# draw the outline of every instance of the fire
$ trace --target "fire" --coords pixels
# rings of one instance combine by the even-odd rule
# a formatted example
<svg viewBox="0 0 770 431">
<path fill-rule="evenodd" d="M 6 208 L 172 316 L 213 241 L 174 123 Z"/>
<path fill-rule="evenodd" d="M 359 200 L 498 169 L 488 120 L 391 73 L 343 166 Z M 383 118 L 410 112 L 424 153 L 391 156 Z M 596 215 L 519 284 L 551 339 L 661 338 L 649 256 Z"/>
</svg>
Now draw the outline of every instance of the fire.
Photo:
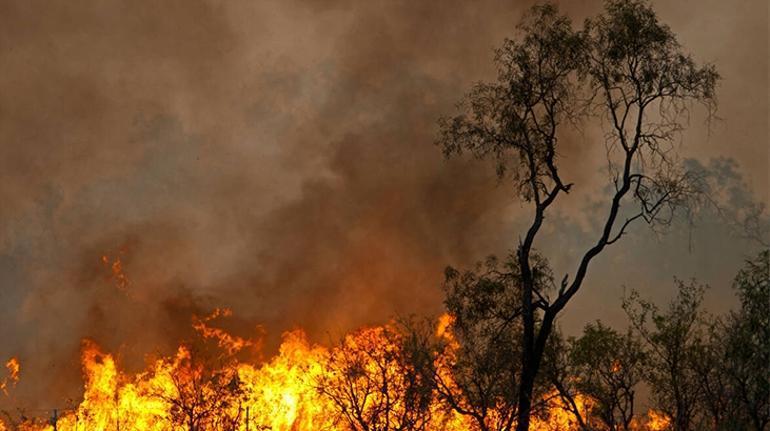
<svg viewBox="0 0 770 431">
<path fill-rule="evenodd" d="M 664 414 L 651 410 L 647 414 L 647 421 L 646 426 L 649 431 L 665 431 L 670 429 L 671 423 L 670 419 Z"/>
<path fill-rule="evenodd" d="M 540 431 L 557 431 L 580 430 L 580 424 L 575 415 L 566 407 L 561 399 L 555 391 L 545 396 L 548 400 L 548 408 L 544 417 L 533 417 L 531 427 L 532 429 Z M 593 403 L 591 399 L 581 395 L 577 395 L 574 400 L 576 406 L 579 412 L 584 416 L 591 408 Z"/>
<path fill-rule="evenodd" d="M 244 406 L 249 412 L 248 429 L 295 430 L 315 430 L 328 429 L 333 425 L 334 419 L 330 412 L 334 410 L 329 401 L 321 396 L 316 387 L 316 383 L 323 374 L 329 353 L 327 349 L 319 346 L 311 345 L 302 331 L 294 331 L 285 334 L 278 355 L 260 367 L 241 364 L 238 369 L 240 378 L 244 381 L 247 398 Z"/>
<path fill-rule="evenodd" d="M 193 317 L 193 328 L 203 337 L 209 339 L 213 339 L 217 341 L 218 345 L 231 355 L 250 347 L 254 348 L 258 347 L 258 343 L 252 340 L 247 340 L 240 337 L 234 336 L 221 329 L 209 326 L 208 323 L 220 317 L 228 317 L 232 315 L 232 311 L 228 309 L 221 309 L 217 308 L 209 315 L 202 318 Z"/>
<path fill-rule="evenodd" d="M 5 364 L 7 372 L 7 377 L 1 380 L 0 381 L 0 390 L 8 396 L 8 388 L 16 385 L 19 381 L 20 363 L 18 359 L 12 356 Z"/>
<path fill-rule="evenodd" d="M 454 339 L 453 335 L 451 331 L 451 326 L 453 322 L 453 317 L 447 313 L 443 313 L 438 319 L 437 327 L 436 332 L 436 336 L 442 338 L 446 339 L 447 341 L 451 341 Z"/>
<path fill-rule="evenodd" d="M 110 271 L 109 278 L 113 280 L 116 286 L 119 290 L 126 291 L 130 284 L 129 279 L 123 268 L 123 264 L 119 256 L 112 258 L 106 255 L 101 255 L 101 262 L 106 269 Z"/>
<path fill-rule="evenodd" d="M 203 339 L 216 341 L 216 354 L 188 345 L 181 345 L 174 354 L 151 361 L 143 372 L 132 374 L 122 372 L 114 356 L 101 350 L 95 342 L 84 340 L 82 346 L 82 365 L 84 380 L 83 400 L 75 408 L 58 412 L 46 422 L 29 420 L 14 429 L 0 420 L 0 431 L 15 429 L 26 431 L 134 430 L 161 431 L 205 430 L 228 431 L 266 430 L 281 431 L 356 430 L 355 419 L 362 418 L 376 425 L 368 429 L 391 430 L 459 431 L 473 429 L 472 420 L 448 409 L 429 393 L 420 398 L 414 390 L 422 388 L 419 375 L 401 360 L 403 335 L 396 330 L 395 324 L 364 328 L 348 335 L 338 346 L 330 348 L 310 343 L 301 330 L 285 333 L 278 354 L 261 364 L 237 360 L 235 353 L 258 345 L 258 341 L 239 338 L 211 326 L 212 319 L 230 315 L 229 310 L 220 309 L 205 317 L 193 319 L 193 325 Z M 533 418 L 531 429 L 542 431 L 579 430 L 579 423 L 557 394 L 548 394 L 546 413 Z M 662 431 L 670 425 L 665 416 L 651 411 L 644 426 L 636 426 L 637 430 Z M 439 319 L 436 335 L 453 342 L 449 316 Z M 18 380 L 19 362 L 13 357 L 6 365 L 10 375 L 6 380 L 14 383 Z M 590 411 L 592 400 L 579 395 L 575 400 L 579 412 Z M 423 413 L 415 415 L 413 407 L 422 402 L 429 403 Z M 451 355 L 436 360 L 453 360 Z"/>
</svg>

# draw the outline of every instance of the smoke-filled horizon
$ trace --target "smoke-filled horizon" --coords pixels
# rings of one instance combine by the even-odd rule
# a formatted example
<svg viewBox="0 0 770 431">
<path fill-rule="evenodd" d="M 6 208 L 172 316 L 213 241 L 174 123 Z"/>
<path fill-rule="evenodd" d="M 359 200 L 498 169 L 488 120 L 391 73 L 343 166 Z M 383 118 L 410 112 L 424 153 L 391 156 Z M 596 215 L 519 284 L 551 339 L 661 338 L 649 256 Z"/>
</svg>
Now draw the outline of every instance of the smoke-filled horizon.
<svg viewBox="0 0 770 431">
<path fill-rule="evenodd" d="M 268 350 L 285 330 L 301 327 L 320 343 L 361 325 L 380 323 L 396 315 L 434 315 L 441 311 L 443 270 L 446 265 L 464 267 L 491 254 L 503 255 L 516 246 L 526 214 L 504 180 L 499 181 L 490 165 L 467 158 L 446 160 L 434 144 L 437 118 L 454 113 L 454 106 L 474 82 L 494 79 L 493 50 L 507 37 L 515 37 L 515 24 L 532 2 L 325 2 L 218 2 L 205 0 L 137 3 L 119 2 L 0 2 L 0 289 L 0 359 L 18 355 L 24 368 L 14 401 L 0 395 L 0 406 L 48 405 L 79 393 L 79 341 L 89 337 L 137 367 L 147 353 L 166 352 L 191 333 L 190 318 L 224 306 L 234 310 L 233 328 L 245 335 L 266 331 Z M 699 62 L 713 62 L 721 74 L 718 119 L 707 128 L 704 115 L 695 108 L 682 141 L 682 155 L 723 174 L 732 208 L 768 201 L 768 14 L 766 1 L 729 2 L 654 2 L 660 17 Z M 673 277 L 696 278 L 712 286 L 707 303 L 718 313 L 735 303 L 729 282 L 743 261 L 758 249 L 710 212 L 693 225 L 677 224 L 667 236 L 656 236 L 639 225 L 622 245 L 599 258 L 586 285 L 560 322 L 569 334 L 596 318 L 624 326 L 620 298 L 626 286 L 656 300 L 665 301 L 673 295 Z M 595 216 L 605 210 L 597 201 L 606 178 L 601 131 L 588 126 L 563 136 L 565 173 L 576 189 L 560 206 L 540 247 L 552 260 L 557 276 L 574 271 L 575 260 L 596 235 Z M 577 25 L 601 6 L 595 0 L 562 4 Z"/>
</svg>

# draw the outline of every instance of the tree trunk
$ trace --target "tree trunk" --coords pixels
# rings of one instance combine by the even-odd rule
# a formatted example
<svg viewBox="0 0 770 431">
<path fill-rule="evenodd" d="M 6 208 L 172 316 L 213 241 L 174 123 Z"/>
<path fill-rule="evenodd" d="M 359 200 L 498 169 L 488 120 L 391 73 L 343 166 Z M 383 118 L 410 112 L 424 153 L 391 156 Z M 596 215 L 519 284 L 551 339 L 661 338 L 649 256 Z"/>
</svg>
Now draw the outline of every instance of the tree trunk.
<svg viewBox="0 0 770 431">
<path fill-rule="evenodd" d="M 517 416 L 517 431 L 528 431 L 529 427 L 531 408 L 532 404 L 531 399 L 534 383 L 534 377 L 535 371 L 533 371 L 528 367 L 522 371 L 521 383 L 519 391 L 518 409 Z"/>
<path fill-rule="evenodd" d="M 555 314 L 550 312 L 546 312 L 536 338 L 531 349 L 531 355 L 527 358 L 523 358 L 521 384 L 519 390 L 519 400 L 517 416 L 517 431 L 529 431 L 529 427 L 532 407 L 532 397 L 534 390 L 535 381 L 544 352 L 546 343 L 552 331 Z"/>
</svg>

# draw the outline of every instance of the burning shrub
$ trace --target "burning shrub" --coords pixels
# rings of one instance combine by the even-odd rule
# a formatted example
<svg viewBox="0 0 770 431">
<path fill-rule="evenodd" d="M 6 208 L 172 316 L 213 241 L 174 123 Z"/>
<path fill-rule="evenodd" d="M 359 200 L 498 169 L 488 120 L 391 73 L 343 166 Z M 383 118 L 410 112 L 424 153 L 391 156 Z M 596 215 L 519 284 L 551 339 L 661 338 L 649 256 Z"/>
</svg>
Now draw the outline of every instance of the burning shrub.
<svg viewBox="0 0 770 431">
<path fill-rule="evenodd" d="M 368 328 L 347 336 L 341 344 L 331 352 L 325 371 L 319 382 L 319 390 L 332 401 L 341 417 L 351 430 L 394 431 L 419 431 L 427 429 L 431 416 L 431 406 L 433 399 L 432 386 L 421 371 L 419 363 L 409 349 L 405 349 L 405 335 L 390 325 Z"/>
</svg>

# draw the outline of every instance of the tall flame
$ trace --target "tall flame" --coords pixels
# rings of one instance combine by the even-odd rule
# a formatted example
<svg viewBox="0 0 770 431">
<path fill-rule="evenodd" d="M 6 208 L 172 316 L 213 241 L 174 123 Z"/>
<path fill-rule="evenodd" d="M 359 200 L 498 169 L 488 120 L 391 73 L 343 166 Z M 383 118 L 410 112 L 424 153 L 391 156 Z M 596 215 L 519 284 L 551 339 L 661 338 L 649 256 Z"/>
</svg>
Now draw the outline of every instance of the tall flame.
<svg viewBox="0 0 770 431">
<path fill-rule="evenodd" d="M 83 401 L 73 409 L 56 412 L 56 417 L 46 422 L 29 420 L 15 429 L 27 431 L 139 430 L 143 431 L 182 430 L 248 431 L 255 430 L 292 431 L 341 431 L 351 429 L 340 413 L 341 404 L 320 389 L 318 383 L 343 370 L 344 390 L 355 390 L 361 376 L 340 367 L 341 349 L 350 349 L 357 353 L 347 358 L 359 365 L 362 373 L 382 373 L 395 386 L 408 384 L 402 369 L 381 369 L 382 364 L 391 364 L 400 347 L 390 335 L 391 325 L 365 328 L 347 336 L 339 347 L 327 348 L 309 343 L 303 331 L 285 332 L 278 354 L 262 364 L 224 360 L 217 368 L 196 359 L 199 352 L 188 346 L 180 346 L 175 354 L 152 361 L 143 372 L 133 375 L 122 372 L 111 354 L 103 352 L 95 342 L 84 340 L 82 346 L 82 364 L 84 379 Z M 555 393 L 548 396 L 548 409 L 545 415 L 533 419 L 531 429 L 542 431 L 578 430 L 580 424 Z M 193 324 L 203 338 L 215 340 L 219 348 L 228 354 L 256 344 L 254 340 L 241 339 L 209 325 L 212 319 L 230 314 L 228 310 L 216 310 L 212 315 L 194 320 Z M 445 408 L 435 399 L 429 407 L 431 413 L 425 431 L 456 431 L 473 429 L 470 419 Z M 382 399 L 388 396 L 386 392 L 378 392 L 376 387 L 356 404 L 357 414 L 366 415 L 368 410 L 375 418 L 384 402 L 397 411 L 408 400 L 404 398 Z M 661 431 L 670 427 L 666 416 L 651 411 L 643 425 L 636 423 L 636 430 Z M 439 319 L 436 335 L 454 343 L 450 327 L 451 319 L 445 316 Z M 13 358 L 5 364 L 10 374 L 3 384 L 18 382 L 19 362 Z M 592 399 L 578 396 L 574 401 L 581 411 L 590 410 Z M 0 420 L 0 431 L 12 429 Z M 401 429 L 392 425 L 376 429 L 388 430 Z"/>
</svg>

